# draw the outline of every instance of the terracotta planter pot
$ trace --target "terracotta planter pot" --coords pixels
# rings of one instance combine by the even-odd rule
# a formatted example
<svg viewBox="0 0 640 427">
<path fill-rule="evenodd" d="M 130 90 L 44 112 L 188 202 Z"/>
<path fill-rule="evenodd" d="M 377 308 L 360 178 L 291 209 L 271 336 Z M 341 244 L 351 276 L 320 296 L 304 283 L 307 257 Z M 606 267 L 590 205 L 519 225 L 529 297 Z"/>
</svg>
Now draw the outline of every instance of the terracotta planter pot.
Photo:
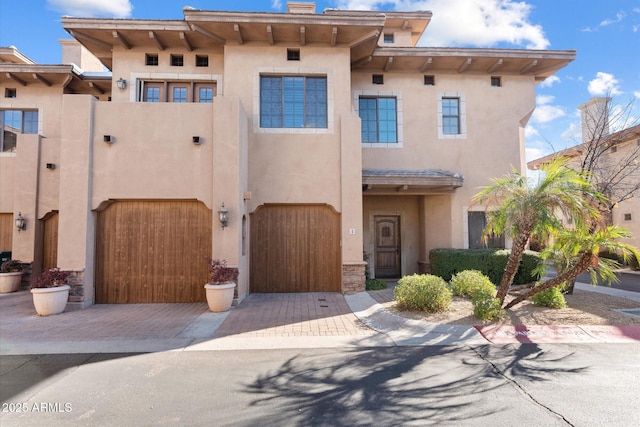
<svg viewBox="0 0 640 427">
<path fill-rule="evenodd" d="M 236 283 L 216 284 L 207 283 L 204 287 L 205 287 L 207 301 L 210 311 L 215 312 L 223 312 L 229 310 L 233 301 L 234 291 Z"/>
<path fill-rule="evenodd" d="M 0 273 L 0 293 L 7 293 L 14 292 L 19 289 L 21 283 L 22 277 L 22 272 L 10 272 L 8 273 Z"/>
<path fill-rule="evenodd" d="M 47 288 L 35 288 L 31 289 L 34 305 L 38 314 L 41 316 L 48 316 L 62 313 L 66 306 L 68 300 L 70 287 L 69 285 L 64 285 L 62 286 Z"/>
</svg>

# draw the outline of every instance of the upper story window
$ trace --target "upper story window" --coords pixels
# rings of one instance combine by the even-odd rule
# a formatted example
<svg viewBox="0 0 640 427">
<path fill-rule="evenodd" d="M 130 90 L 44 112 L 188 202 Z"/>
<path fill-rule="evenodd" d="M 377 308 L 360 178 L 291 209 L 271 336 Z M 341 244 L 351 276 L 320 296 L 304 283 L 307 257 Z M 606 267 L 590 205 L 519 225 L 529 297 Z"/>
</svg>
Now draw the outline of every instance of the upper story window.
<svg viewBox="0 0 640 427">
<path fill-rule="evenodd" d="M 287 60 L 292 61 L 300 61 L 300 49 L 287 49 Z"/>
<path fill-rule="evenodd" d="M 156 84 L 147 84 L 145 87 L 144 97 L 144 101 L 147 102 L 160 102 L 160 93 L 161 89 L 160 85 Z"/>
<path fill-rule="evenodd" d="M 208 67 L 209 65 L 208 56 L 206 55 L 196 55 L 195 59 L 196 63 L 196 67 Z"/>
<path fill-rule="evenodd" d="M 467 139 L 467 133 L 466 97 L 464 93 L 458 92 L 444 92 L 438 94 L 437 102 L 438 118 L 438 139 Z"/>
<path fill-rule="evenodd" d="M 214 94 L 213 87 L 209 86 L 200 86 L 202 87 L 197 87 L 197 99 L 196 101 L 200 103 L 212 103 Z"/>
<path fill-rule="evenodd" d="M 148 66 L 158 66 L 159 62 L 159 59 L 157 54 L 146 54 L 145 57 L 145 64 Z"/>
<path fill-rule="evenodd" d="M 491 86 L 494 87 L 500 87 L 502 86 L 501 81 L 501 77 L 497 76 L 492 76 L 491 79 Z"/>
<path fill-rule="evenodd" d="M 424 75 L 424 85 L 430 86 L 434 86 L 435 84 L 435 76 L 433 75 Z"/>
<path fill-rule="evenodd" d="M 442 98 L 442 130 L 443 134 L 453 135 L 454 134 L 460 134 L 460 102 L 459 98 Z"/>
<path fill-rule="evenodd" d="M 393 44 L 394 42 L 394 35 L 393 33 L 391 34 L 384 34 L 384 44 Z"/>
<path fill-rule="evenodd" d="M 171 66 L 178 66 L 182 67 L 184 64 L 184 59 L 183 55 L 179 54 L 172 54 L 170 57 L 170 62 Z"/>
<path fill-rule="evenodd" d="M 176 86 L 172 87 L 172 101 L 176 103 L 186 103 L 187 101 L 187 88 L 183 86 Z"/>
<path fill-rule="evenodd" d="M 385 84 L 384 83 L 384 75 L 379 74 L 376 74 L 372 75 L 372 84 L 379 85 Z"/>
<path fill-rule="evenodd" d="M 5 88 L 5 98 L 16 98 L 17 94 L 17 90 L 14 88 Z"/>
<path fill-rule="evenodd" d="M 397 102 L 395 97 L 359 97 L 359 115 L 361 119 L 361 131 L 363 143 L 394 143 L 398 141 L 397 134 Z"/>
<path fill-rule="evenodd" d="M 327 128 L 327 77 L 295 76 L 260 76 L 260 128 Z"/>
<path fill-rule="evenodd" d="M 0 135 L 0 151 L 5 152 L 14 152 L 17 144 L 17 134 L 38 134 L 38 111 L 32 110 L 0 110 L 0 125 L 2 128 L 2 132 Z"/>
</svg>

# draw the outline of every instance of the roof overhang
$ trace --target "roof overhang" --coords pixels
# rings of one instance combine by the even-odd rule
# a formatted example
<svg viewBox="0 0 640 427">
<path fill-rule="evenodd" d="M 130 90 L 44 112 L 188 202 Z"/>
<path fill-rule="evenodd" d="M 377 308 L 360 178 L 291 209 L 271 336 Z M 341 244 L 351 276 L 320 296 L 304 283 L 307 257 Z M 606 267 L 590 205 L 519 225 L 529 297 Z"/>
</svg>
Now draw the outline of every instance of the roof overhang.
<svg viewBox="0 0 640 427">
<path fill-rule="evenodd" d="M 570 63 L 576 58 L 576 50 L 555 51 L 547 50 L 501 49 L 457 48 L 432 48 L 422 47 L 404 48 L 380 47 L 369 56 L 354 64 L 353 69 L 368 71 L 388 71 L 398 70 L 425 73 L 489 74 L 508 75 L 525 75 L 534 76 L 536 80 L 542 81 Z"/>
<path fill-rule="evenodd" d="M 36 63 L 21 52 L 14 46 L 10 46 L 8 47 L 0 47 L 0 64 L 6 63 L 25 64 L 34 64 Z"/>
<path fill-rule="evenodd" d="M 0 84 L 21 87 L 36 85 L 44 87 L 59 87 L 67 92 L 76 93 L 88 93 L 96 96 L 111 92 L 111 82 L 112 78 L 110 74 L 106 73 L 102 75 L 86 75 L 79 69 L 73 65 L 6 64 L 0 64 Z"/>
<path fill-rule="evenodd" d="M 436 194 L 450 193 L 463 185 L 464 179 L 462 175 L 453 172 L 437 169 L 413 170 L 383 169 L 363 169 L 362 176 L 362 183 L 363 193 L 367 195 L 413 195 Z"/>
<path fill-rule="evenodd" d="M 141 20 L 62 17 L 63 28 L 111 69 L 113 49 L 117 46 L 122 49 L 143 48 L 153 48 L 161 51 L 169 49 L 186 49 L 190 51 L 200 49 L 220 49 L 225 45 L 253 44 L 258 45 L 305 45 L 347 47 L 351 49 L 352 61 L 372 54 L 385 24 L 385 14 L 379 12 L 365 15 L 256 13 L 240 12 L 207 11 L 184 8 L 184 20 Z"/>
</svg>

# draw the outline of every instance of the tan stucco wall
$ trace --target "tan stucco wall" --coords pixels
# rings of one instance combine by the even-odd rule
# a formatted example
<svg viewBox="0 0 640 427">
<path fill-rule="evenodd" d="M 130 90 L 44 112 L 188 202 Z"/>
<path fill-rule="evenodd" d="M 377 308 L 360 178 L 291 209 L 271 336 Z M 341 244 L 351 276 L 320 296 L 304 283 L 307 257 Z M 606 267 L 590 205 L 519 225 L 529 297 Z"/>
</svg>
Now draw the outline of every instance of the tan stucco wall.
<svg viewBox="0 0 640 427">
<path fill-rule="evenodd" d="M 383 96 L 397 96 L 403 105 L 397 107 L 402 121 L 402 143 L 390 148 L 363 148 L 363 168 L 398 169 L 442 169 L 464 175 L 463 186 L 455 190 L 451 197 L 452 204 L 449 221 L 451 232 L 440 236 L 434 240 L 433 246 L 464 247 L 466 212 L 472 198 L 478 191 L 480 186 L 489 184 L 489 179 L 509 173 L 512 167 L 519 169 L 523 167 L 524 134 L 522 130 L 535 106 L 535 89 L 532 77 L 502 76 L 503 87 L 490 87 L 490 76 L 436 74 L 436 86 L 424 86 L 422 74 L 385 74 L 384 85 L 371 85 L 371 73 L 353 73 L 354 90 L 372 92 L 377 91 Z M 438 97 L 443 94 L 463 97 L 466 104 L 466 137 L 462 139 L 442 139 L 438 137 Z"/>
</svg>

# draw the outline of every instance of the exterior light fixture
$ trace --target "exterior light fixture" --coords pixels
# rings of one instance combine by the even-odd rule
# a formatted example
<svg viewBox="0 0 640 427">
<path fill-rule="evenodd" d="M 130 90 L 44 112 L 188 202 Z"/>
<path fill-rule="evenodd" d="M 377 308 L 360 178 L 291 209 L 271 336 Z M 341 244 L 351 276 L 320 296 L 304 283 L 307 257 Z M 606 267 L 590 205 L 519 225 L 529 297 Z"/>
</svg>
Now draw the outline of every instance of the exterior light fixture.
<svg viewBox="0 0 640 427">
<path fill-rule="evenodd" d="M 126 89 L 127 85 L 127 81 L 121 77 L 116 81 L 117 88 L 122 90 Z"/>
<path fill-rule="evenodd" d="M 26 220 L 22 215 L 20 211 L 19 213 L 15 220 L 15 224 L 16 228 L 20 231 L 22 230 L 26 230 Z"/>
<path fill-rule="evenodd" d="M 227 226 L 228 222 L 228 211 L 223 202 L 221 207 L 219 211 L 218 212 L 218 218 L 221 224 L 223 231 L 226 226 Z"/>
</svg>

